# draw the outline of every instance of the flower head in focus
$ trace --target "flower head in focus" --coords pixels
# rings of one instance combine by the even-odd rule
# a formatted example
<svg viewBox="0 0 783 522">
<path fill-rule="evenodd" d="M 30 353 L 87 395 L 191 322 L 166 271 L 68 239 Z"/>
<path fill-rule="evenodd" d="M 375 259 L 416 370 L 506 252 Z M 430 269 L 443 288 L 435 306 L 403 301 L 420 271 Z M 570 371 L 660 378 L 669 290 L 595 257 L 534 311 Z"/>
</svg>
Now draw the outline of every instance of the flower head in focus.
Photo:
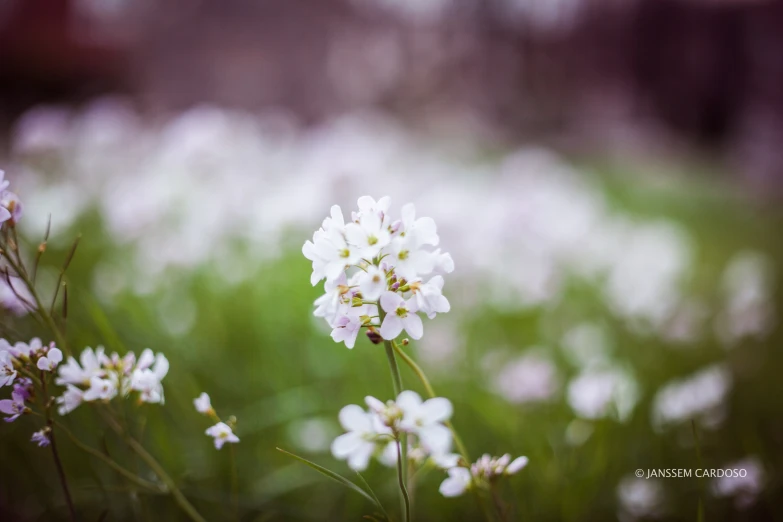
<svg viewBox="0 0 783 522">
<path fill-rule="evenodd" d="M 351 221 L 346 223 L 341 208 L 335 205 L 319 230 L 314 233 L 312 241 L 305 242 L 302 252 L 312 263 L 311 283 L 314 285 L 325 278 L 325 294 L 315 301 L 315 316 L 324 318 L 333 330 L 331 338 L 352 348 L 362 328 L 367 328 L 370 335 L 392 341 L 405 330 L 412 339 L 420 339 L 423 334 L 423 326 L 419 312 L 424 313 L 431 319 L 438 313 L 447 313 L 450 309 L 449 302 L 442 292 L 444 282 L 442 274 L 453 271 L 454 265 L 450 255 L 431 248 L 439 244 L 436 223 L 429 217 L 417 218 L 413 203 L 402 207 L 401 218 L 393 221 L 389 213 L 391 199 L 385 196 L 377 201 L 368 195 L 358 199 L 359 210 L 351 213 Z"/>
</svg>

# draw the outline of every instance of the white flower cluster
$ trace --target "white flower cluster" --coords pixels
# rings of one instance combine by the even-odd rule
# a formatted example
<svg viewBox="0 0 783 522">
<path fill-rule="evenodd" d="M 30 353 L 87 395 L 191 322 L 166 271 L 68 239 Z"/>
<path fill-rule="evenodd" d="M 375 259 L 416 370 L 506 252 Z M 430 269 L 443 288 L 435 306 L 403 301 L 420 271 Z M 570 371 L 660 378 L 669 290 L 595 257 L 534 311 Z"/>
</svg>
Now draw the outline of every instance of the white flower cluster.
<svg viewBox="0 0 783 522">
<path fill-rule="evenodd" d="M 45 346 L 39 338 L 34 338 L 28 343 L 19 342 L 13 345 L 4 339 L 0 339 L 0 387 L 7 386 L 13 386 L 11 398 L 0 400 L 0 412 L 6 415 L 5 422 L 12 422 L 24 414 L 30 413 L 31 409 L 25 403 L 34 399 L 34 388 L 32 379 L 22 376 L 22 373 L 40 372 L 52 372 L 62 360 L 63 356 L 61 350 L 55 347 L 54 343 Z M 41 446 L 49 445 L 48 431 L 44 429 L 33 434 L 31 440 Z"/>
<path fill-rule="evenodd" d="M 479 460 L 468 468 L 460 465 L 454 465 L 447 470 L 449 477 L 442 482 L 439 490 L 444 496 L 449 497 L 459 496 L 472 487 L 484 487 L 501 477 L 515 474 L 526 466 L 529 458 L 522 456 L 511 461 L 511 455 L 506 454 L 498 458 L 492 457 L 488 454 L 484 454 Z"/>
<path fill-rule="evenodd" d="M 169 371 L 169 362 L 162 353 L 155 354 L 148 348 L 143 351 L 137 361 L 135 354 L 130 352 L 121 358 L 116 352 L 109 356 L 105 354 L 103 348 L 99 347 L 95 350 L 87 347 L 80 356 L 81 365 L 73 356 L 68 358 L 67 364 L 60 366 L 55 383 L 66 386 L 66 391 L 56 399 L 59 414 L 64 415 L 72 411 L 83 402 L 108 401 L 118 396 L 127 397 L 133 392 L 139 392 L 139 401 L 150 403 L 164 403 L 162 380 Z"/>
<path fill-rule="evenodd" d="M 441 274 L 453 272 L 454 264 L 451 255 L 435 248 L 439 242 L 435 221 L 428 217 L 416 218 L 414 204 L 407 204 L 402 209 L 400 220 L 392 220 L 389 214 L 390 198 L 384 197 L 377 201 L 368 195 L 358 198 L 358 212 L 352 212 L 350 221 L 346 223 L 341 209 L 338 205 L 331 206 L 331 215 L 324 220 L 321 228 L 314 233 L 313 240 L 305 243 L 302 250 L 306 258 L 312 261 L 311 283 L 315 285 L 325 277 L 325 294 L 316 300 L 315 316 L 324 318 L 333 329 L 332 338 L 337 342 L 344 342 L 348 348 L 353 348 L 359 331 L 364 327 L 375 334 L 378 326 L 380 337 L 389 340 L 395 339 L 404 329 L 415 340 L 423 336 L 423 323 L 417 312 L 422 312 L 432 319 L 438 313 L 447 313 L 451 306 L 442 293 L 444 281 Z"/>
<path fill-rule="evenodd" d="M 347 461 L 350 468 L 356 471 L 362 471 L 367 468 L 370 459 L 374 454 L 384 465 L 393 466 L 397 461 L 397 437 L 401 432 L 409 435 L 410 455 L 418 460 L 424 460 L 430 456 L 436 463 L 447 457 L 452 441 L 451 432 L 443 423 L 449 420 L 453 412 L 451 402 L 444 398 L 434 398 L 424 401 L 414 391 L 402 391 L 395 400 L 384 403 L 373 397 L 366 397 L 367 411 L 357 405 L 347 405 L 339 413 L 340 423 L 347 432 L 337 437 L 332 443 L 331 450 L 335 458 Z"/>
<path fill-rule="evenodd" d="M 197 398 L 193 400 L 194 406 L 197 412 L 208 416 L 217 421 L 217 423 L 206 430 L 205 434 L 213 438 L 216 449 L 220 450 L 225 443 L 238 443 L 240 440 L 233 432 L 232 426 L 236 423 L 231 419 L 227 424 L 221 421 L 211 403 L 210 397 L 207 393 L 203 392 Z"/>
</svg>

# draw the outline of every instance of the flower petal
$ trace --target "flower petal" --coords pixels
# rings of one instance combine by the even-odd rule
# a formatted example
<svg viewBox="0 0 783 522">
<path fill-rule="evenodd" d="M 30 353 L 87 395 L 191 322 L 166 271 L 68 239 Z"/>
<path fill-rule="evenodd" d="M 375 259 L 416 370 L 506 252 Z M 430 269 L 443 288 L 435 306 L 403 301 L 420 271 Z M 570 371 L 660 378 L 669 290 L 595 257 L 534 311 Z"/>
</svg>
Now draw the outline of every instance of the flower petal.
<svg viewBox="0 0 783 522">
<path fill-rule="evenodd" d="M 453 413 L 453 408 L 451 402 L 445 398 L 437 397 L 425 401 L 422 405 L 424 415 L 428 421 L 434 423 L 443 422 L 449 419 Z"/>
<path fill-rule="evenodd" d="M 402 321 L 405 329 L 408 334 L 415 340 L 421 339 L 423 335 L 423 326 L 421 318 L 417 314 L 413 313 L 409 313 Z"/>
<path fill-rule="evenodd" d="M 395 314 L 390 314 L 385 317 L 380 329 L 380 333 L 383 338 L 387 340 L 392 340 L 399 336 L 403 329 L 403 322 L 401 318 Z"/>
<path fill-rule="evenodd" d="M 380 304 L 383 310 L 388 313 L 392 313 L 396 312 L 397 308 L 404 303 L 404 299 L 398 294 L 390 291 L 386 291 L 381 295 L 380 300 Z"/>
<path fill-rule="evenodd" d="M 511 475 L 515 474 L 522 469 L 528 464 L 529 460 L 526 456 L 522 456 L 517 458 L 508 465 L 505 471 L 506 474 Z"/>
<path fill-rule="evenodd" d="M 371 430 L 371 421 L 367 413 L 359 405 L 347 405 L 341 409 L 339 416 L 339 420 L 344 429 L 351 431 L 365 432 Z"/>
<path fill-rule="evenodd" d="M 418 434 L 422 444 L 425 447 L 432 453 L 445 453 L 449 451 L 451 447 L 451 432 L 447 427 L 441 424 L 432 424 L 419 429 Z"/>
</svg>

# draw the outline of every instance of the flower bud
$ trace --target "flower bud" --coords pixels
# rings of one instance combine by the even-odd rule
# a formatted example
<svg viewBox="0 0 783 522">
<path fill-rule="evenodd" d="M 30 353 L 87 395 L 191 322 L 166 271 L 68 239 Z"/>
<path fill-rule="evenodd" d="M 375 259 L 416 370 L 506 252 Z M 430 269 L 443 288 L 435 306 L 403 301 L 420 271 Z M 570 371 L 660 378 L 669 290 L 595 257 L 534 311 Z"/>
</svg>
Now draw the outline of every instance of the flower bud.
<svg viewBox="0 0 783 522">
<path fill-rule="evenodd" d="M 380 335 L 374 328 L 371 328 L 366 331 L 366 334 L 369 340 L 374 344 L 379 344 L 384 341 L 383 340 L 383 339 Z"/>
</svg>

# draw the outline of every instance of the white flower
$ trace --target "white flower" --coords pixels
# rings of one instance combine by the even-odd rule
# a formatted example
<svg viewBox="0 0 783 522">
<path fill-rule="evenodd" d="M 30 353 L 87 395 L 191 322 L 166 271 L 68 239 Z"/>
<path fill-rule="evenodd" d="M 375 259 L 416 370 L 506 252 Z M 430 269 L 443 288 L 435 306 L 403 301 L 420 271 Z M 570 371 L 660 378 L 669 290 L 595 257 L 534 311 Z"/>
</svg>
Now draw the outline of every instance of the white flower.
<svg viewBox="0 0 783 522">
<path fill-rule="evenodd" d="M 350 312 L 337 318 L 334 323 L 331 335 L 332 339 L 336 342 L 344 342 L 347 348 L 352 349 L 354 346 L 359 332 L 362 326 L 362 321 L 358 315 L 351 310 Z"/>
<path fill-rule="evenodd" d="M 53 348 L 48 350 L 47 355 L 42 357 L 37 360 L 37 366 L 40 370 L 52 372 L 63 359 L 62 351 L 57 348 Z"/>
<path fill-rule="evenodd" d="M 165 402 L 162 384 L 161 382 L 168 372 L 169 368 L 169 363 L 166 357 L 162 353 L 158 353 L 157 356 L 153 356 L 153 352 L 148 348 L 143 351 L 136 366 L 131 376 L 131 380 L 130 389 L 141 392 L 139 397 L 143 402 L 163 404 Z"/>
<path fill-rule="evenodd" d="M 72 357 L 68 357 L 67 364 L 60 365 L 58 369 L 58 376 L 55 380 L 56 384 L 61 385 L 70 384 L 87 386 L 93 376 L 103 377 L 106 373 L 102 366 L 103 363 L 108 360 L 104 354 L 102 346 L 94 350 L 88 347 L 83 350 L 80 356 L 81 365 Z"/>
<path fill-rule="evenodd" d="M 59 404 L 58 409 L 58 415 L 65 415 L 78 407 L 84 400 L 84 392 L 78 388 L 68 383 L 65 393 L 56 399 L 56 403 Z"/>
<path fill-rule="evenodd" d="M 209 415 L 215 412 L 211 405 L 210 397 L 206 392 L 202 392 L 197 398 L 193 400 L 196 410 L 200 413 Z"/>
<path fill-rule="evenodd" d="M 521 470 L 526 467 L 529 461 L 528 457 L 522 456 L 513 460 L 505 469 L 504 473 L 507 475 L 511 475 L 515 474 Z"/>
<path fill-rule="evenodd" d="M 363 196 L 357 199 L 357 205 L 359 208 L 359 214 L 355 217 L 360 218 L 365 215 L 370 214 L 375 214 L 382 218 L 384 218 L 388 212 L 391 201 L 390 197 L 386 196 L 382 197 L 376 203 L 375 199 L 370 196 Z"/>
<path fill-rule="evenodd" d="M 378 299 L 383 292 L 387 290 L 387 281 L 385 272 L 380 268 L 374 265 L 369 265 L 365 272 L 360 273 L 359 286 L 362 296 L 365 301 L 374 301 Z"/>
<path fill-rule="evenodd" d="M 13 362 L 13 358 L 8 351 L 0 351 L 0 386 L 12 385 L 17 375 Z"/>
<path fill-rule="evenodd" d="M 410 280 L 433 272 L 435 258 L 428 252 L 418 249 L 414 237 L 404 236 L 394 238 L 388 250 L 389 256 L 383 260 L 394 267 L 395 272 L 398 277 Z"/>
<path fill-rule="evenodd" d="M 324 286 L 325 294 L 318 298 L 314 303 L 316 308 L 312 315 L 318 317 L 322 317 L 326 319 L 328 323 L 332 324 L 343 311 L 350 306 L 350 301 L 352 294 L 347 284 L 345 273 L 341 273 L 337 278 L 331 281 L 327 280 Z"/>
<path fill-rule="evenodd" d="M 403 415 L 400 424 L 400 429 L 417 435 L 425 449 L 430 453 L 441 454 L 448 452 L 451 445 L 451 432 L 443 423 L 449 420 L 453 412 L 452 404 L 448 399 L 436 397 L 423 402 L 420 396 L 415 392 L 407 390 L 400 393 L 396 401 L 397 406 L 401 409 Z"/>
<path fill-rule="evenodd" d="M 345 226 L 345 236 L 349 243 L 356 246 L 359 250 L 361 257 L 367 260 L 374 258 L 391 240 L 391 236 L 389 230 L 385 227 L 381 216 L 375 212 L 368 212 L 361 215 L 358 222 L 350 223 Z"/>
<path fill-rule="evenodd" d="M 433 319 L 437 313 L 446 313 L 450 311 L 450 304 L 447 298 L 441 294 L 444 283 L 443 277 L 439 275 L 431 278 L 427 283 L 417 282 L 410 283 L 410 285 L 418 310 L 426 314 L 428 318 Z"/>
<path fill-rule="evenodd" d="M 90 385 L 89 389 L 85 391 L 82 398 L 87 402 L 99 400 L 109 401 L 117 395 L 118 389 L 116 378 L 101 378 L 94 375 L 90 380 Z"/>
<path fill-rule="evenodd" d="M 443 481 L 439 488 L 440 493 L 446 497 L 454 497 L 462 495 L 472 484 L 472 479 L 471 472 L 467 469 L 463 467 L 454 467 L 448 470 L 448 478 Z"/>
<path fill-rule="evenodd" d="M 355 244 L 349 244 L 346 240 L 343 224 L 343 218 L 339 206 L 335 205 L 332 209 L 332 218 L 328 230 L 323 228 L 315 232 L 313 236 L 313 241 L 306 241 L 302 250 L 305 257 L 312 261 L 312 267 L 311 284 L 315 284 L 326 276 L 328 281 L 335 280 L 346 267 L 354 264 L 359 261 L 360 257 L 359 247 Z"/>
<path fill-rule="evenodd" d="M 205 434 L 214 438 L 214 444 L 216 449 L 220 450 L 225 443 L 237 443 L 241 440 L 233 433 L 232 428 L 223 422 L 219 422 L 206 430 Z"/>
<path fill-rule="evenodd" d="M 416 219 L 415 214 L 415 207 L 413 203 L 408 203 L 402 207 L 401 212 L 403 228 L 405 237 L 412 237 L 417 248 L 423 245 L 427 245 L 438 246 L 439 240 L 436 224 L 432 218 L 426 217 Z"/>
<path fill-rule="evenodd" d="M 421 319 L 415 312 L 418 310 L 416 302 L 412 300 L 405 301 L 403 297 L 396 293 L 388 291 L 381 295 L 380 302 L 382 308 L 387 314 L 381 325 L 380 333 L 383 338 L 388 340 L 392 340 L 399 336 L 403 329 L 414 339 L 420 339 L 423 334 L 423 325 Z"/>
<path fill-rule="evenodd" d="M 315 284 L 326 277 L 325 293 L 315 301 L 315 316 L 324 318 L 331 327 L 333 340 L 353 346 L 361 326 L 381 326 L 380 334 L 385 339 L 393 339 L 405 330 L 412 339 L 420 339 L 423 334 L 423 324 L 417 312 L 421 311 L 433 319 L 436 314 L 448 312 L 451 305 L 442 293 L 443 281 L 442 274 L 453 271 L 454 265 L 449 254 L 428 250 L 439 242 L 435 222 L 430 218 L 416 218 L 415 209 L 410 203 L 403 208 L 401 220 L 392 221 L 388 213 L 390 200 L 387 196 L 377 201 L 367 195 L 358 199 L 359 211 L 351 213 L 351 222 L 345 223 L 339 206 L 332 206 L 331 214 L 303 247 L 303 254 L 312 261 L 311 283 Z M 378 325 L 375 319 L 378 315 L 376 300 L 387 314 L 382 325 Z M 366 303 L 361 312 L 354 310 L 359 298 Z M 432 274 L 426 283 L 422 277 Z"/>
<path fill-rule="evenodd" d="M 392 432 L 380 422 L 374 414 L 364 411 L 359 405 L 347 405 L 339 413 L 339 422 L 347 432 L 337 437 L 331 445 L 331 451 L 334 457 L 341 460 L 347 460 L 348 466 L 355 471 L 362 471 L 367 468 L 370 458 L 375 451 L 380 441 L 387 442 Z"/>
</svg>

